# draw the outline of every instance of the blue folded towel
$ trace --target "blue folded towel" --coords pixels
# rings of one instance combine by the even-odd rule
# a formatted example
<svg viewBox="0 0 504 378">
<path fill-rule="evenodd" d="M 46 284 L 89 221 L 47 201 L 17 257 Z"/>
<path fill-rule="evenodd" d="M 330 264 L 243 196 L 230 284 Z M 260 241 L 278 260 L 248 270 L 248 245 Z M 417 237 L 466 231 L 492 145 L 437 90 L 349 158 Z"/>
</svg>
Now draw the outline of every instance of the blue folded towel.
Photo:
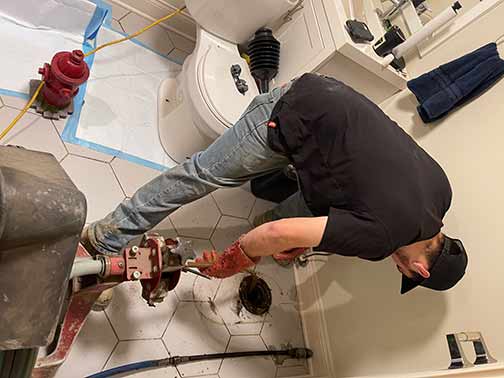
<svg viewBox="0 0 504 378">
<path fill-rule="evenodd" d="M 490 43 L 478 49 L 449 63 L 443 65 L 408 82 L 407 86 L 415 95 L 420 105 L 417 108 L 419 115 L 426 124 L 446 115 L 453 109 L 467 102 L 485 91 L 501 78 L 504 74 L 504 61 L 499 56 L 496 43 Z"/>
</svg>

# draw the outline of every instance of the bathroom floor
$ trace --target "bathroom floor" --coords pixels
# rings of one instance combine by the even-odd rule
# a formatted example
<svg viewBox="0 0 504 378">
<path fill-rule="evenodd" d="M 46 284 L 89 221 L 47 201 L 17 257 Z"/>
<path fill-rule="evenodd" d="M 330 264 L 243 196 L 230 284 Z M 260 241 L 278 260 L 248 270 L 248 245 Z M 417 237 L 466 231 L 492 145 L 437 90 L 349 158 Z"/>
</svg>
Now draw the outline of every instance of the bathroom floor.
<svg viewBox="0 0 504 378">
<path fill-rule="evenodd" d="M 298 310 L 293 268 L 282 268 L 269 259 L 264 259 L 255 269 L 269 285 L 272 291 L 273 304 L 268 314 L 261 317 L 252 315 L 239 304 L 238 288 L 244 273 L 225 280 L 207 280 L 185 273 L 177 287 L 165 301 L 154 308 L 148 307 L 141 297 L 141 289 L 139 283 L 125 283 L 116 288 L 112 303 L 105 312 L 91 313 L 71 351 L 70 356 L 57 373 L 56 378 L 70 378 L 81 377 L 116 366 L 141 360 L 164 358 L 169 356 L 234 351 L 262 350 L 287 344 L 298 347 L 305 344 Z M 76 145 L 64 143 L 60 137 L 66 122 L 46 120 L 30 110 L 1 143 L 21 146 L 53 154 L 88 200 L 87 223 L 102 218 L 126 197 L 131 197 L 140 186 L 160 173 L 148 168 Z M 255 198 L 246 187 L 220 190 L 178 210 L 156 227 L 156 231 L 167 237 L 179 236 L 184 239 L 190 239 L 198 253 L 211 249 L 222 250 L 251 228 L 251 220 L 258 214 L 270 208 L 273 204 Z M 287 361 L 279 368 L 271 358 L 245 358 L 197 363 L 134 374 L 138 377 L 166 377 L 173 378 L 202 376 L 216 378 L 254 377 L 259 378 L 306 376 L 307 368 L 303 362 Z M 146 34 L 142 42 L 159 49 L 171 49 L 168 54 L 177 54 L 176 59 L 183 60 L 192 49 L 190 42 L 177 39 L 181 47 L 173 47 L 173 36 L 166 38 L 166 31 L 154 29 L 151 34 Z M 0 125 L 7 125 L 24 105 L 26 101 L 13 97 L 1 96 L 0 101 Z M 124 32 L 132 32 L 123 26 L 133 19 L 133 29 L 139 29 L 146 21 L 127 11 L 113 6 L 114 18 L 112 25 Z"/>
<path fill-rule="evenodd" d="M 57 373 L 56 378 L 77 378 L 126 363 L 171 356 L 234 351 L 262 350 L 287 344 L 304 346 L 303 332 L 297 304 L 297 296 L 293 268 L 282 268 L 270 259 L 264 259 L 255 269 L 271 288 L 273 303 L 269 312 L 261 317 L 250 314 L 239 303 L 237 291 L 244 273 L 225 280 L 207 280 L 184 272 L 179 284 L 163 303 L 154 308 L 148 306 L 141 297 L 141 289 L 139 283 L 124 283 L 115 289 L 113 301 L 105 312 L 91 312 L 67 360 Z M 16 145 L 53 154 L 77 186 L 86 196 L 88 203 L 87 223 L 102 218 L 126 197 L 131 197 L 138 188 L 156 176 L 160 172 L 80 146 L 63 142 L 60 136 L 65 126 L 65 120 L 55 121 L 47 120 L 30 110 L 0 144 Z M 242 188 L 219 190 L 204 198 L 181 208 L 156 227 L 156 231 L 167 237 L 178 237 L 191 240 L 197 253 L 213 249 L 222 250 L 251 228 L 251 221 L 258 214 L 270 208 L 273 204 L 255 198 L 246 186 Z M 245 358 L 197 363 L 139 373 L 131 376 L 140 377 L 166 377 L 173 378 L 202 376 L 216 378 L 252 377 L 257 378 L 290 377 L 306 375 L 307 368 L 304 362 L 288 361 L 277 367 L 271 358 Z M 181 64 L 194 47 L 194 42 L 157 26 L 139 38 L 144 44 Z M 149 21 L 123 8 L 114 5 L 112 27 L 119 31 L 130 33 L 146 25 Z M 7 125 L 24 105 L 26 101 L 14 97 L 0 96 L 0 125 Z"/>
<path fill-rule="evenodd" d="M 280 348 L 284 344 L 304 346 L 302 326 L 298 311 L 293 269 L 280 267 L 270 259 L 264 259 L 255 269 L 272 289 L 273 304 L 268 314 L 262 317 L 254 316 L 241 307 L 238 301 L 238 288 L 244 273 L 225 280 L 207 280 L 184 272 L 179 284 L 163 303 L 154 308 L 149 308 L 142 298 L 139 283 L 125 283 L 116 288 L 112 304 L 103 312 L 90 314 L 67 360 L 57 373 L 57 378 L 71 378 L 82 377 L 104 369 L 141 360 L 163 358 L 168 356 L 248 350 L 263 350 L 268 347 Z M 80 190 L 85 193 L 88 203 L 87 223 L 103 217 L 126 197 L 130 197 L 143 184 L 157 175 L 157 171 L 76 145 L 64 143 L 60 137 L 65 121 L 53 121 L 42 118 L 30 110 L 2 142 L 51 153 L 55 156 Z M 213 249 L 222 250 L 251 228 L 250 223 L 254 216 L 270 208 L 272 204 L 255 198 L 246 187 L 219 190 L 191 204 L 184 206 L 158 225 L 156 231 L 167 237 L 179 236 L 192 241 L 197 252 Z M 135 374 L 139 377 L 187 377 L 202 376 L 226 378 L 244 377 L 267 378 L 305 375 L 307 370 L 303 362 L 289 361 L 278 368 L 271 358 L 246 358 L 198 363 Z M 0 99 L 0 125 L 7 125 L 17 114 L 26 101 L 3 95 Z"/>
</svg>

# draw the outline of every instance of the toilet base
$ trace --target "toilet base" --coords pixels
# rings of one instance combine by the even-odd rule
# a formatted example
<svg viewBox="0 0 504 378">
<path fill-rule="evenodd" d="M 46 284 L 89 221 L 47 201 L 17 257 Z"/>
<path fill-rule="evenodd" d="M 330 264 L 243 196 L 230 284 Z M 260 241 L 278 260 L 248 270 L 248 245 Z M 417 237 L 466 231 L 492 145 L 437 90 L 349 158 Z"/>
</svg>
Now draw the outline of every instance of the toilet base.
<svg viewBox="0 0 504 378">
<path fill-rule="evenodd" d="M 161 83 L 158 93 L 158 127 L 161 144 L 166 153 L 175 161 L 180 163 L 194 154 L 207 148 L 214 140 L 202 134 L 193 122 L 190 110 L 183 98 L 178 78 L 167 78 Z"/>
</svg>

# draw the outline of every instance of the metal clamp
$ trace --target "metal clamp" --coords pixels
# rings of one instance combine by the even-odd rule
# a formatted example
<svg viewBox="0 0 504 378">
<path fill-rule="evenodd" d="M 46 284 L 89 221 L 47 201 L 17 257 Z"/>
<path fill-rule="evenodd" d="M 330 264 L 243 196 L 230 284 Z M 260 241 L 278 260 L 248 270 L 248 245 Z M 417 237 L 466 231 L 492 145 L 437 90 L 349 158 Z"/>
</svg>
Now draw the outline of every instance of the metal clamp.
<svg viewBox="0 0 504 378">
<path fill-rule="evenodd" d="M 245 80 L 240 78 L 240 75 L 242 71 L 241 66 L 237 64 L 235 64 L 230 67 L 231 74 L 235 83 L 235 85 L 238 91 L 243 95 L 249 90 L 248 86 Z"/>
<path fill-rule="evenodd" d="M 303 2 L 304 4 L 304 0 L 298 0 L 294 7 L 289 10 L 285 15 L 283 19 L 284 22 L 289 22 L 293 20 L 293 15 L 299 11 L 300 11 L 305 8 L 304 7 Z"/>
<path fill-rule="evenodd" d="M 498 361 L 490 354 L 481 332 L 458 332 L 460 333 L 448 334 L 446 335 L 451 361 L 449 369 L 455 369 L 467 367 L 472 367 L 475 365 L 494 363 Z M 476 355 L 474 363 L 469 362 L 463 351 L 461 342 L 472 342 Z"/>
</svg>

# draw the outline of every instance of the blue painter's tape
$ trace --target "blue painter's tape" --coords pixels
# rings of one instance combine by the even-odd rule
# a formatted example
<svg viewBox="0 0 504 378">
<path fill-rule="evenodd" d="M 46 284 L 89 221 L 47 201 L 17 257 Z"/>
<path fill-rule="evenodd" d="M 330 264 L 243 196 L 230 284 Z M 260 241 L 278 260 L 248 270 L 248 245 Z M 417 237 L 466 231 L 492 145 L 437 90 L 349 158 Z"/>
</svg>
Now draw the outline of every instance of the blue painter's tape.
<svg viewBox="0 0 504 378">
<path fill-rule="evenodd" d="M 4 95 L 7 96 L 20 98 L 25 100 L 29 100 L 29 94 L 15 91 L 11 90 L 5 89 L 0 88 L 0 95 Z"/>
<path fill-rule="evenodd" d="M 88 26 L 88 28 L 92 28 L 90 25 L 94 23 L 97 26 L 95 34 L 91 34 L 86 33 L 87 39 L 91 39 L 95 38 L 98 31 L 101 25 L 111 25 L 112 17 L 112 9 L 109 4 L 102 0 L 88 0 L 96 5 L 95 14 L 97 18 L 97 22 L 99 21 L 99 23 L 92 22 Z"/>
<path fill-rule="evenodd" d="M 103 8 L 97 5 L 92 17 L 85 31 L 84 36 L 87 39 L 94 39 L 101 27 L 107 19 L 107 17 L 111 16 L 111 12 L 108 8 Z"/>
</svg>

